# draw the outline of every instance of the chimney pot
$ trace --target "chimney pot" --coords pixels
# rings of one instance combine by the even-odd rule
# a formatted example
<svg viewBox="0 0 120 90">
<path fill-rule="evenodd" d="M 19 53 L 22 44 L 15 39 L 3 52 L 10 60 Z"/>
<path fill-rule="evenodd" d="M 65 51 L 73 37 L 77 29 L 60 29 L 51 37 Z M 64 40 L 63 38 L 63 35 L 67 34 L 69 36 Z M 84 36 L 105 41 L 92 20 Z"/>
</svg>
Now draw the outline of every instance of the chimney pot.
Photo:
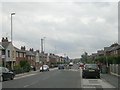
<svg viewBox="0 0 120 90">
<path fill-rule="evenodd" d="M 4 42 L 4 37 L 2 37 L 2 42 Z"/>
</svg>

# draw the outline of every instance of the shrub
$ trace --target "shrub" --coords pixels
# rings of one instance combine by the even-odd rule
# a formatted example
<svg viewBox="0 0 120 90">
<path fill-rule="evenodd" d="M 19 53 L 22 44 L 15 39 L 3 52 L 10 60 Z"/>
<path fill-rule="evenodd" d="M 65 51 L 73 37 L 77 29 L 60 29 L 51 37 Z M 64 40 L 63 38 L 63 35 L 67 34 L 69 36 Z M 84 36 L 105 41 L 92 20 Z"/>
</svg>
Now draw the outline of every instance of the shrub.
<svg viewBox="0 0 120 90">
<path fill-rule="evenodd" d="M 21 63 L 20 64 L 15 66 L 14 69 L 16 74 L 27 72 L 31 71 L 30 70 L 30 64 L 27 62 L 29 61 L 23 60 L 19 62 Z"/>
</svg>

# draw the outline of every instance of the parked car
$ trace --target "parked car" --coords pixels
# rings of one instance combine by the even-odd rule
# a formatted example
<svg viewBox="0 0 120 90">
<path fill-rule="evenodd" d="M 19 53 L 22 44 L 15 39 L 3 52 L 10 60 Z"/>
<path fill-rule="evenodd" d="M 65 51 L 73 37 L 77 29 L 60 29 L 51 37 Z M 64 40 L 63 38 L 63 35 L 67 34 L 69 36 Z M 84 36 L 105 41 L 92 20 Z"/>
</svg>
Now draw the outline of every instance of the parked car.
<svg viewBox="0 0 120 90">
<path fill-rule="evenodd" d="M 40 72 L 43 71 L 49 71 L 49 66 L 48 65 L 44 65 L 40 67 Z"/>
<path fill-rule="evenodd" d="M 82 71 L 82 76 L 83 78 L 90 77 L 95 77 L 100 78 L 100 70 L 97 64 L 85 64 L 84 69 Z"/>
<path fill-rule="evenodd" d="M 73 66 L 73 62 L 71 62 L 70 61 L 69 66 Z"/>
<path fill-rule="evenodd" d="M 1 83 L 2 81 L 10 79 L 13 80 L 15 76 L 14 72 L 10 71 L 8 68 L 4 67 L 0 67 L 0 79 Z"/>
<path fill-rule="evenodd" d="M 79 66 L 81 69 L 84 69 L 84 63 L 80 63 Z"/>
<path fill-rule="evenodd" d="M 65 68 L 64 64 L 59 64 L 58 67 L 58 69 L 64 69 Z"/>
<path fill-rule="evenodd" d="M 35 66 L 31 66 L 31 70 L 36 71 L 36 67 Z"/>
</svg>

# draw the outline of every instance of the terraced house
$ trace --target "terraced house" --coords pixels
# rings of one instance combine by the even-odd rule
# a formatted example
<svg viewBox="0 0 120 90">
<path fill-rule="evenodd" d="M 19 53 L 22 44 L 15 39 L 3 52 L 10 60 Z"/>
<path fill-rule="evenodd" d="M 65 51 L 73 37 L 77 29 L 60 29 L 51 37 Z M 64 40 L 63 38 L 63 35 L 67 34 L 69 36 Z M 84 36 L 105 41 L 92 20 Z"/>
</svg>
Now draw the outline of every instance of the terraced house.
<svg viewBox="0 0 120 90">
<path fill-rule="evenodd" d="M 4 47 L 3 49 L 2 45 L 0 45 L 0 66 L 3 66 L 5 56 L 4 51 Z"/>
<path fill-rule="evenodd" d="M 7 37 L 5 38 L 3 37 L 1 42 L 0 43 L 4 49 L 3 52 L 3 54 L 5 54 L 3 58 L 4 62 L 3 60 L 3 65 L 9 68 L 10 70 L 11 68 L 13 63 L 13 66 L 15 66 L 16 59 L 15 55 L 15 51 L 14 47 L 11 42 L 9 42 Z"/>
<path fill-rule="evenodd" d="M 30 65 L 36 68 L 37 69 L 39 69 L 42 64 L 47 64 L 51 67 L 55 67 L 54 66 L 58 64 L 56 63 L 64 63 L 65 61 L 64 57 L 60 56 L 50 53 L 51 54 L 47 53 L 41 52 L 38 50 L 35 51 L 33 48 L 31 48 L 28 50 L 27 51 L 25 46 L 21 46 L 21 48 L 20 49 L 14 46 L 13 45 L 10 41 L 9 42 L 7 37 L 5 38 L 3 37 L 0 43 L 0 55 L 2 55 L 0 59 L 0 65 L 4 65 L 3 66 L 8 68 L 11 69 L 12 69 L 12 67 L 19 65 L 20 65 L 20 62 L 24 60 L 28 61 Z"/>
</svg>

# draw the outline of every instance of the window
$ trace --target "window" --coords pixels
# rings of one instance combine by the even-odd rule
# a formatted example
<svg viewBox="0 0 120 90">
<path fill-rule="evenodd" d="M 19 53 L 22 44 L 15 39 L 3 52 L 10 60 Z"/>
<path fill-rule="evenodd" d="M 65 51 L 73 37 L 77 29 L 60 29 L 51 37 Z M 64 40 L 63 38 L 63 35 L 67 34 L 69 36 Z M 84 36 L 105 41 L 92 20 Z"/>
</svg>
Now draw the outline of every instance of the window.
<svg viewBox="0 0 120 90">
<path fill-rule="evenodd" d="M 5 70 L 6 72 L 10 72 L 9 71 L 6 67 Z"/>
<path fill-rule="evenodd" d="M 15 58 L 15 51 L 13 51 L 12 54 L 13 58 Z"/>
<path fill-rule="evenodd" d="M 5 50 L 2 50 L 2 55 L 5 55 Z"/>
<path fill-rule="evenodd" d="M 10 57 L 10 50 L 8 50 L 8 57 Z"/>
<path fill-rule="evenodd" d="M 16 52 L 16 57 L 18 57 L 18 52 Z"/>
</svg>

